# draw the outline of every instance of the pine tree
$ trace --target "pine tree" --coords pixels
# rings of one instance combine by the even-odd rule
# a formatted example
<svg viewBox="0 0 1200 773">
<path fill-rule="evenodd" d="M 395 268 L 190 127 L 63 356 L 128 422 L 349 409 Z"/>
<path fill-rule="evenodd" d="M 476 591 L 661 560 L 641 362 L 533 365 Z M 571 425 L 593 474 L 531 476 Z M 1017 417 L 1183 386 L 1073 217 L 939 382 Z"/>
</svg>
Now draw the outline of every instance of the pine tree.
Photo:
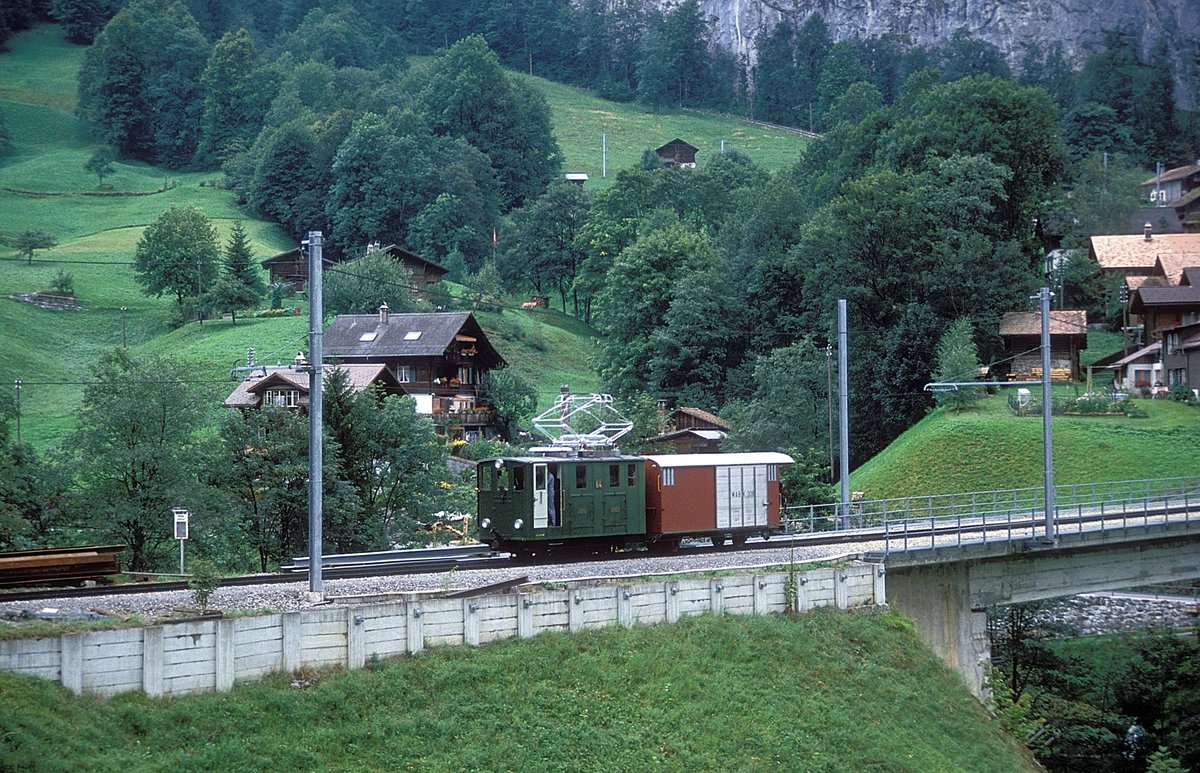
<svg viewBox="0 0 1200 773">
<path fill-rule="evenodd" d="M 206 306 L 217 311 L 230 311 L 234 325 L 237 311 L 253 307 L 266 292 L 266 284 L 251 262 L 252 255 L 247 236 L 242 223 L 238 220 L 233 227 L 228 244 L 225 249 L 224 271 L 206 298 Z"/>
<path fill-rule="evenodd" d="M 973 337 L 973 328 L 969 318 L 960 318 L 951 324 L 940 340 L 936 351 L 937 369 L 933 379 L 938 382 L 969 382 L 975 380 L 980 368 L 976 346 Z M 977 387 L 967 386 L 935 393 L 936 401 L 943 406 L 948 406 L 957 411 L 970 406 L 981 397 L 981 392 Z"/>
</svg>

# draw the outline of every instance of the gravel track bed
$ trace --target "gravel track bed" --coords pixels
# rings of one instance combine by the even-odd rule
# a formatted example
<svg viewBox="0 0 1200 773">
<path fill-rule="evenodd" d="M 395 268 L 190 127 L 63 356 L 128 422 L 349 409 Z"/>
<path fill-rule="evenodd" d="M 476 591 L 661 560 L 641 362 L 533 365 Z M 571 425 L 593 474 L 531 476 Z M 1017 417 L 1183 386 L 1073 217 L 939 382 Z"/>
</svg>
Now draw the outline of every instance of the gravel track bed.
<svg viewBox="0 0 1200 773">
<path fill-rule="evenodd" d="M 595 581 L 725 569 L 777 567 L 795 562 L 802 571 L 804 562 L 856 557 L 860 551 L 848 551 L 846 546 L 817 546 L 793 549 L 789 548 L 681 556 L 677 555 L 546 565 L 515 565 L 509 568 L 488 570 L 457 570 L 449 572 L 348 579 L 324 580 L 325 601 L 319 604 L 306 600 L 307 580 L 299 577 L 295 583 L 236 586 L 216 589 L 209 600 L 209 608 L 228 612 L 238 610 L 300 611 L 318 606 L 350 606 L 377 601 L 391 594 L 469 589 L 526 576 L 533 582 Z M 0 596 L 0 619 L 12 619 L 54 608 L 61 615 L 92 612 L 125 616 L 132 615 L 158 619 L 195 606 L 190 590 L 169 592 L 4 602 Z"/>
</svg>

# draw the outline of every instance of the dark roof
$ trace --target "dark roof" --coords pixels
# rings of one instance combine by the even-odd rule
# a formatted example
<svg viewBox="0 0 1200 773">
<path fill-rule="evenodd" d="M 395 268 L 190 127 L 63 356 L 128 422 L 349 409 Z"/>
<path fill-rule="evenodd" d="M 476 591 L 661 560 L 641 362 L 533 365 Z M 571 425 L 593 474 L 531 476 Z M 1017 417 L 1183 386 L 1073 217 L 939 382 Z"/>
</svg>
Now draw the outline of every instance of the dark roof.
<svg viewBox="0 0 1200 773">
<path fill-rule="evenodd" d="M 458 337 L 461 343 L 476 343 L 481 363 L 490 367 L 504 363 L 503 358 L 493 348 L 475 319 L 469 312 L 441 312 L 437 313 L 393 313 L 388 315 L 387 322 L 381 322 L 381 315 L 338 315 L 323 335 L 323 356 L 335 358 L 394 358 L 439 356 L 446 352 Z"/>
<path fill-rule="evenodd" d="M 676 146 L 684 146 L 693 151 L 698 151 L 698 148 L 679 138 L 675 138 L 656 149 L 656 153 Z"/>
<path fill-rule="evenodd" d="M 1185 286 L 1200 286 L 1200 267 L 1188 267 L 1183 270 L 1179 284 Z"/>
<path fill-rule="evenodd" d="M 390 244 L 380 249 L 390 254 L 395 258 L 401 259 L 404 262 L 422 263 L 440 275 L 444 275 L 450 270 L 437 263 L 409 251 L 395 244 Z"/>
<path fill-rule="evenodd" d="M 301 259 L 301 249 L 298 247 L 285 252 L 280 253 L 260 261 L 261 265 L 265 266 L 286 262 L 293 262 Z"/>
<path fill-rule="evenodd" d="M 1128 231 L 1132 233 L 1142 232 L 1147 222 L 1151 225 L 1153 234 L 1180 233 L 1184 230 L 1173 202 L 1171 206 L 1153 207 L 1144 207 L 1136 211 L 1128 221 Z"/>
<path fill-rule="evenodd" d="M 1137 314 L 1140 309 L 1150 306 L 1161 307 L 1173 307 L 1177 306 L 1192 307 L 1200 307 L 1200 285 L 1156 286 L 1145 285 L 1137 290 L 1130 304 L 1130 310 Z"/>
</svg>

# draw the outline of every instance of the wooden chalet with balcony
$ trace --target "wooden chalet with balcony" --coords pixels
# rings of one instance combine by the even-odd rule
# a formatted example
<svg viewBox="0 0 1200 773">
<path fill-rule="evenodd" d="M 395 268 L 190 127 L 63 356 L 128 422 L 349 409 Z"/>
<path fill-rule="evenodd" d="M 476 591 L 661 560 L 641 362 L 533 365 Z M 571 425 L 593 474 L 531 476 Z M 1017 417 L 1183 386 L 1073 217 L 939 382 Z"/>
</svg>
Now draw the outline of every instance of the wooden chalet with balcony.
<svg viewBox="0 0 1200 773">
<path fill-rule="evenodd" d="M 384 365 L 406 394 L 415 398 L 418 412 L 431 418 L 438 432 L 452 438 L 469 440 L 498 436 L 501 428 L 494 412 L 480 397 L 480 385 L 487 371 L 506 365 L 504 359 L 490 343 L 473 315 L 467 312 L 409 313 L 390 314 L 385 303 L 377 315 L 339 315 L 323 334 L 323 357 L 334 363 Z"/>
</svg>

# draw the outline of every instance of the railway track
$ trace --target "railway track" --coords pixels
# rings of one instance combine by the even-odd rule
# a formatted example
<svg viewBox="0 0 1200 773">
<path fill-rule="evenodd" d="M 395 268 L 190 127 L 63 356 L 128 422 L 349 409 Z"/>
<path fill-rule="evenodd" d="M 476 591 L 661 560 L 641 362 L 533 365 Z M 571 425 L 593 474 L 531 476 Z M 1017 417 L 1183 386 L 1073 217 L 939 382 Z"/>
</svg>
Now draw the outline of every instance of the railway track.
<svg viewBox="0 0 1200 773">
<path fill-rule="evenodd" d="M 883 542 L 892 544 L 949 539 L 944 544 L 975 542 L 980 540 L 963 538 L 968 535 L 1007 533 L 1014 539 L 1021 539 L 1023 534 L 1036 532 L 1045 522 L 1039 512 L 1017 517 L 1010 516 L 1001 524 L 981 519 L 947 521 L 914 519 L 877 526 L 774 536 L 769 540 L 754 539 L 737 548 L 689 544 L 675 554 L 679 556 L 835 545 L 851 545 Z M 585 556 L 559 556 L 518 561 L 508 554 L 495 554 L 485 544 L 413 550 L 329 555 L 322 557 L 322 576 L 329 580 L 498 568 L 583 561 L 598 562 L 631 558 L 631 554 L 620 552 Z M 150 593 L 190 590 L 186 581 L 117 584 L 82 588 L 43 588 L 9 591 L 0 589 L 0 602 Z M 303 582 L 308 579 L 308 557 L 296 557 L 278 573 L 248 575 L 221 579 L 220 587 L 263 585 Z M 1102 524 L 1115 516 L 1101 513 L 1060 514 L 1056 521 L 1059 526 L 1081 530 L 1088 524 Z M 1168 506 L 1149 509 L 1146 516 L 1165 517 L 1186 511 L 1184 506 Z M 1132 514 L 1124 513 L 1121 518 L 1128 521 Z"/>
</svg>

